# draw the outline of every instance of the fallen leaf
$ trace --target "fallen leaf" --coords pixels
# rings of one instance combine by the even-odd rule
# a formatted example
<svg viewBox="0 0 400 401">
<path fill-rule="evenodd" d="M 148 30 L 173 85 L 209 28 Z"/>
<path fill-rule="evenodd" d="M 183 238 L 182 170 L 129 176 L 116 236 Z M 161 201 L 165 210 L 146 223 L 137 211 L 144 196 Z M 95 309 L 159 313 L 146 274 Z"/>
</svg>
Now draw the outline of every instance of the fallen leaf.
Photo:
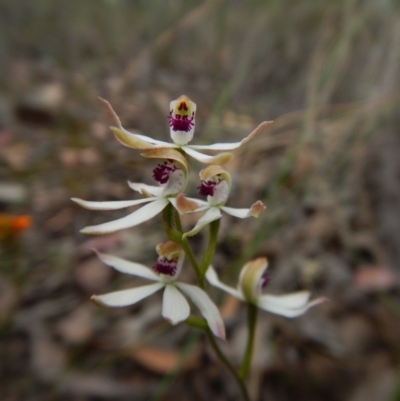
<svg viewBox="0 0 400 401">
<path fill-rule="evenodd" d="M 68 316 L 60 321 L 57 326 L 56 330 L 59 335 L 66 341 L 73 344 L 77 344 L 85 342 L 89 339 L 93 332 L 93 314 L 92 316 L 93 308 L 89 304 L 83 305 L 76 309 Z"/>
<path fill-rule="evenodd" d="M 75 277 L 80 286 L 90 293 L 102 291 L 106 288 L 112 275 L 112 270 L 103 263 L 97 258 L 92 258 L 85 262 L 81 263 L 76 267 L 74 271 Z"/>
<path fill-rule="evenodd" d="M 67 360 L 67 356 L 65 351 L 60 345 L 53 342 L 43 330 L 40 330 L 40 332 L 36 333 L 32 336 L 31 361 L 31 368 L 36 376 L 44 380 L 52 381 L 57 379 L 65 368 Z"/>
<path fill-rule="evenodd" d="M 367 292 L 384 291 L 388 290 L 396 286 L 396 278 L 394 274 L 388 267 L 379 265 L 365 265 L 360 267 L 355 273 L 353 278 L 356 287 L 363 291 Z"/>
<path fill-rule="evenodd" d="M 145 367 L 154 372 L 162 374 L 168 373 L 179 366 L 182 358 L 179 352 L 165 350 L 151 346 L 143 346 L 131 352 L 130 353 L 131 358 Z M 198 367 L 200 363 L 198 350 L 189 355 L 191 356 L 185 360 L 181 369 L 192 369 Z"/>
<path fill-rule="evenodd" d="M 75 373 L 63 378 L 60 387 L 60 392 L 63 393 L 87 397 L 95 397 L 101 399 L 109 399 L 114 400 L 122 397 L 132 399 L 149 399 L 154 387 L 147 382 L 143 384 L 133 384 L 120 382 L 109 377 L 100 375 L 79 373 Z"/>
<path fill-rule="evenodd" d="M 221 315 L 224 319 L 229 319 L 234 316 L 239 308 L 241 303 L 242 302 L 233 296 L 227 295 L 223 303 L 220 307 L 220 311 Z"/>
</svg>

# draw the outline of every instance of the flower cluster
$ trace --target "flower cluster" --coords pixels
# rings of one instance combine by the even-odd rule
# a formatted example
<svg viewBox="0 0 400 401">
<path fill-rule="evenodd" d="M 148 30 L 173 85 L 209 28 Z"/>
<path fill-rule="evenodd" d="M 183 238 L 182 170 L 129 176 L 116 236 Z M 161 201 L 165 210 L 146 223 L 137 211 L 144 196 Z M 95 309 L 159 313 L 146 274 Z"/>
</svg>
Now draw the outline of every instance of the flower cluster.
<svg viewBox="0 0 400 401">
<path fill-rule="evenodd" d="M 265 295 L 262 292 L 269 282 L 269 278 L 266 274 L 267 262 L 265 258 L 258 258 L 247 263 L 241 271 L 238 288 L 234 289 L 222 283 L 214 269 L 210 264 L 212 257 L 209 252 L 199 267 L 191 252 L 187 239 L 222 217 L 222 212 L 238 218 L 257 217 L 265 210 L 265 206 L 259 199 L 248 208 L 234 208 L 227 206 L 231 189 L 231 175 L 220 165 L 227 162 L 233 155 L 228 151 L 238 148 L 259 134 L 271 121 L 263 122 L 249 135 L 240 142 L 208 145 L 188 145 L 193 138 L 195 128 L 196 106 L 188 97 L 182 96 L 171 102 L 168 118 L 172 143 L 163 142 L 146 136 L 129 132 L 123 128 L 119 118 L 109 103 L 101 98 L 117 127 L 111 127 L 112 132 L 123 145 L 144 151 L 141 155 L 146 158 L 159 159 L 159 163 L 154 167 L 152 176 L 158 185 L 128 182 L 129 187 L 143 196 L 139 199 L 116 201 L 97 202 L 71 198 L 75 202 L 85 208 L 93 210 L 113 210 L 146 204 L 123 218 L 97 225 L 83 228 L 81 233 L 98 235 L 106 234 L 136 226 L 154 217 L 167 208 L 174 213 L 175 225 L 164 220 L 169 241 L 157 245 L 156 249 L 158 256 L 156 263 L 150 268 L 138 263 L 131 262 L 109 255 L 97 253 L 98 257 L 107 265 L 120 272 L 151 280 L 152 284 L 101 295 L 93 295 L 92 300 L 97 304 L 112 307 L 120 307 L 134 304 L 158 291 L 163 290 L 162 316 L 173 325 L 187 320 L 190 315 L 190 307 L 184 295 L 198 308 L 207 326 L 216 337 L 225 339 L 225 330 L 223 321 L 217 307 L 206 293 L 204 287 L 204 277 L 212 285 L 249 304 L 270 312 L 287 317 L 299 316 L 312 306 L 322 302 L 323 297 L 309 302 L 310 294 L 306 291 L 281 296 Z M 200 183 L 197 187 L 199 195 L 205 199 L 190 198 L 184 195 L 188 182 L 189 166 L 186 156 L 190 156 L 208 166 L 199 172 Z M 198 286 L 177 281 L 183 265 L 186 253 L 196 273 L 199 282 Z M 193 227 L 185 232 L 181 228 L 180 215 L 194 212 L 204 212 Z M 213 156 L 202 153 L 198 150 L 226 151 Z M 215 249 L 215 244 L 209 248 L 212 254 Z"/>
</svg>

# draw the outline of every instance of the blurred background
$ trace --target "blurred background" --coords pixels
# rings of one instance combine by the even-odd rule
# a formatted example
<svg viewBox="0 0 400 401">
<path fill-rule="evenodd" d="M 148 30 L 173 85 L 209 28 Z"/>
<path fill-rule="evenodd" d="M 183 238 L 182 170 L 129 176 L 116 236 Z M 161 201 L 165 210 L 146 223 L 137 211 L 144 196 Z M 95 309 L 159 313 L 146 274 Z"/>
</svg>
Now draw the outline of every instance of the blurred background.
<svg viewBox="0 0 400 401">
<path fill-rule="evenodd" d="M 116 274 L 94 257 L 91 247 L 152 266 L 155 261 L 154 245 L 165 240 L 159 216 L 142 226 L 103 237 L 84 237 L 78 230 L 125 215 L 127 211 L 97 212 L 83 210 L 69 200 L 72 196 L 95 201 L 134 199 L 126 180 L 152 183 L 151 171 L 155 164 L 117 142 L 107 127 L 113 123 L 96 96 L 110 100 L 126 128 L 163 140 L 169 140 L 168 119 L 169 101 L 184 93 L 197 103 L 195 143 L 233 142 L 246 136 L 260 121 L 275 120 L 265 132 L 238 151 L 226 167 L 232 173 L 234 186 L 228 206 L 247 207 L 260 198 L 269 208 L 258 220 L 239 221 L 224 215 L 215 265 L 225 282 L 235 285 L 240 267 L 251 258 L 262 255 L 269 257 L 271 280 L 268 290 L 277 294 L 306 289 L 331 300 L 297 319 L 289 320 L 260 312 L 255 356 L 248 382 L 254 401 L 400 401 L 400 249 L 400 112 L 400 3 L 396 0 L 271 0 L 267 1 L 123 0 L 0 1 L 0 6 L 0 393 L 2 401 L 177 400 L 240 400 L 238 391 L 225 368 L 216 361 L 201 333 L 182 325 L 173 328 L 160 318 L 160 293 L 130 308 L 109 311 L 90 304 L 90 295 L 138 285 L 140 280 Z M 220 302 L 228 332 L 227 354 L 234 363 L 239 363 L 244 348 L 246 315 L 244 306 L 216 292 L 212 296 Z M 193 160 L 189 195 L 195 195 L 200 165 Z M 199 256 L 208 235 L 204 232 L 190 241 Z M 194 279 L 187 267 L 182 277 L 189 282 Z M 188 228 L 194 224 L 189 217 L 184 222 Z"/>
</svg>

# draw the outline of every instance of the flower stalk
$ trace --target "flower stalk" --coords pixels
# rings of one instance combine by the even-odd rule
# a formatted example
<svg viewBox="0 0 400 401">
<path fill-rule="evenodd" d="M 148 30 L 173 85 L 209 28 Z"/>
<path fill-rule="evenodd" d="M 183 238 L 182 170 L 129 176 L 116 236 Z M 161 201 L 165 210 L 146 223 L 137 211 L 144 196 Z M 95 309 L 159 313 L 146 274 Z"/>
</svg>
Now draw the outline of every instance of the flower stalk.
<svg viewBox="0 0 400 401">
<path fill-rule="evenodd" d="M 244 380 L 246 377 L 250 368 L 254 349 L 255 335 L 257 319 L 258 309 L 254 304 L 248 304 L 248 310 L 247 308 L 248 316 L 247 324 L 248 328 L 248 336 L 246 348 L 243 359 L 241 367 L 240 366 L 239 376 Z"/>
</svg>

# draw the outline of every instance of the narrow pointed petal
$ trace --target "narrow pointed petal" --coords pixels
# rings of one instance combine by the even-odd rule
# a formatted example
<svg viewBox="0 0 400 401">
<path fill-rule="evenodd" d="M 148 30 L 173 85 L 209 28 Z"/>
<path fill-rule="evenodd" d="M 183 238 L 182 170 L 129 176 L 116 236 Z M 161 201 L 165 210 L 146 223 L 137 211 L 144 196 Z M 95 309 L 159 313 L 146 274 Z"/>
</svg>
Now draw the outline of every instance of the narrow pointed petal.
<svg viewBox="0 0 400 401">
<path fill-rule="evenodd" d="M 243 219 L 245 218 L 252 217 L 258 218 L 261 212 L 265 210 L 266 208 L 264 204 L 260 201 L 256 201 L 250 208 L 234 208 L 223 206 L 220 207 L 223 211 L 232 216 Z"/>
<path fill-rule="evenodd" d="M 246 143 L 252 139 L 260 133 L 264 128 L 273 123 L 273 121 L 265 121 L 260 124 L 245 138 L 242 141 L 234 143 L 218 143 L 211 145 L 191 145 L 192 150 L 193 149 L 206 150 L 232 150 L 238 148 Z"/>
<path fill-rule="evenodd" d="M 116 210 L 125 208 L 153 201 L 157 199 L 156 197 L 151 197 L 153 198 L 148 198 L 136 200 L 126 201 L 109 201 L 101 202 L 87 201 L 77 198 L 71 198 L 72 201 L 83 207 L 87 209 L 94 210 Z"/>
<path fill-rule="evenodd" d="M 163 190 L 163 187 L 157 186 L 153 186 L 141 183 L 128 182 L 129 187 L 135 191 L 136 191 L 143 194 L 143 190 L 144 191 L 156 197 L 160 196 Z"/>
<path fill-rule="evenodd" d="M 221 213 L 219 208 L 217 207 L 210 207 L 207 211 L 198 221 L 194 228 L 188 232 L 183 234 L 183 238 L 197 234 L 201 229 L 213 221 L 217 220 L 221 217 Z"/>
<path fill-rule="evenodd" d="M 180 214 L 190 213 L 194 213 L 204 211 L 209 209 L 209 203 L 201 200 L 200 202 L 204 202 L 204 204 L 203 206 L 199 206 L 196 210 L 192 211 L 184 211 L 179 209 L 179 204 L 177 200 L 179 196 L 178 194 L 178 197 L 169 197 L 168 199 L 171 204 L 175 207 Z M 199 200 L 192 198 L 184 198 L 191 201 L 195 201 L 195 202 L 199 201 Z"/>
<path fill-rule="evenodd" d="M 98 97 L 99 99 L 103 104 L 106 108 L 107 112 L 109 113 L 113 120 L 116 125 L 120 128 L 122 128 L 122 125 L 120 120 L 118 116 L 112 107 L 110 103 L 106 100 L 100 97 Z"/>
<path fill-rule="evenodd" d="M 224 291 L 238 299 L 243 300 L 243 298 L 240 292 L 236 289 L 226 285 L 221 282 L 215 270 L 212 266 L 209 266 L 209 267 L 206 273 L 206 278 L 207 280 L 211 285 Z"/>
<path fill-rule="evenodd" d="M 131 133 L 124 129 L 115 127 L 109 127 L 118 141 L 123 145 L 134 149 L 147 150 L 151 149 L 155 149 L 163 145 L 156 145 L 142 138 L 145 136 L 143 136 Z M 164 146 L 171 146 L 166 142 Z"/>
<path fill-rule="evenodd" d="M 192 301 L 198 308 L 203 316 L 206 320 L 211 330 L 215 336 L 224 340 L 226 339 L 225 333 L 225 329 L 223 321 L 219 311 L 217 307 L 205 292 L 200 288 L 193 285 L 186 284 L 182 283 L 176 283 L 179 289 L 181 289 Z"/>
<path fill-rule="evenodd" d="M 164 198 L 160 198 L 128 215 L 122 218 L 106 223 L 94 226 L 85 227 L 85 228 L 81 230 L 81 233 L 87 234 L 100 235 L 111 233 L 120 230 L 132 227 L 140 224 L 150 219 L 162 211 L 168 203 L 168 200 Z"/>
<path fill-rule="evenodd" d="M 132 262 L 110 255 L 105 254 L 95 251 L 100 260 L 107 265 L 112 267 L 118 271 L 124 273 L 156 281 L 160 281 L 159 276 L 156 274 L 146 266 L 138 263 Z"/>
<path fill-rule="evenodd" d="M 232 216 L 243 219 L 249 217 L 250 208 L 233 208 L 224 206 L 220 206 L 221 210 Z"/>
<path fill-rule="evenodd" d="M 276 296 L 270 295 L 263 295 L 258 298 L 258 306 L 262 309 L 273 313 L 279 315 L 290 318 L 299 316 L 303 314 L 310 308 L 327 300 L 322 297 L 309 302 L 310 293 L 306 292 L 300 292 L 287 295 Z"/>
<path fill-rule="evenodd" d="M 208 202 L 202 201 L 202 205 L 199 200 L 185 197 L 183 194 L 179 194 L 175 199 L 174 205 L 179 212 L 181 214 L 194 212 L 197 211 L 201 211 L 199 210 L 202 206 L 206 206 L 207 209 L 209 207 Z"/>
<path fill-rule="evenodd" d="M 233 154 L 228 152 L 221 153 L 217 155 L 213 156 L 206 155 L 202 153 L 198 152 L 193 149 L 193 146 L 189 146 L 185 145 L 187 146 L 182 146 L 181 149 L 183 150 L 189 155 L 202 163 L 209 164 L 224 164 L 228 162 L 233 156 Z"/>
<path fill-rule="evenodd" d="M 122 307 L 132 305 L 149 296 L 164 287 L 164 283 L 155 283 L 152 284 L 136 288 L 118 291 L 102 295 L 93 295 L 91 298 L 92 301 L 97 304 L 102 306 L 115 307 Z"/>
<path fill-rule="evenodd" d="M 184 297 L 177 288 L 173 285 L 166 285 L 163 296 L 162 316 L 167 320 L 173 325 L 177 324 L 187 319 L 190 313 L 190 307 L 188 303 Z"/>
<path fill-rule="evenodd" d="M 173 146 L 173 145 L 165 142 L 159 141 L 147 136 L 139 134 L 135 134 L 131 133 L 124 129 L 118 116 L 108 101 L 100 97 L 98 98 L 104 105 L 111 116 L 114 122 L 118 128 L 112 126 L 111 128 L 118 140 L 126 146 L 133 147 L 137 149 L 151 149 L 155 147 L 150 145 L 160 145 L 164 147 Z M 125 136 L 133 142 L 130 145 L 123 142 Z M 132 146 L 136 143 L 138 147 Z M 120 134 L 121 139 L 117 138 Z"/>
</svg>

